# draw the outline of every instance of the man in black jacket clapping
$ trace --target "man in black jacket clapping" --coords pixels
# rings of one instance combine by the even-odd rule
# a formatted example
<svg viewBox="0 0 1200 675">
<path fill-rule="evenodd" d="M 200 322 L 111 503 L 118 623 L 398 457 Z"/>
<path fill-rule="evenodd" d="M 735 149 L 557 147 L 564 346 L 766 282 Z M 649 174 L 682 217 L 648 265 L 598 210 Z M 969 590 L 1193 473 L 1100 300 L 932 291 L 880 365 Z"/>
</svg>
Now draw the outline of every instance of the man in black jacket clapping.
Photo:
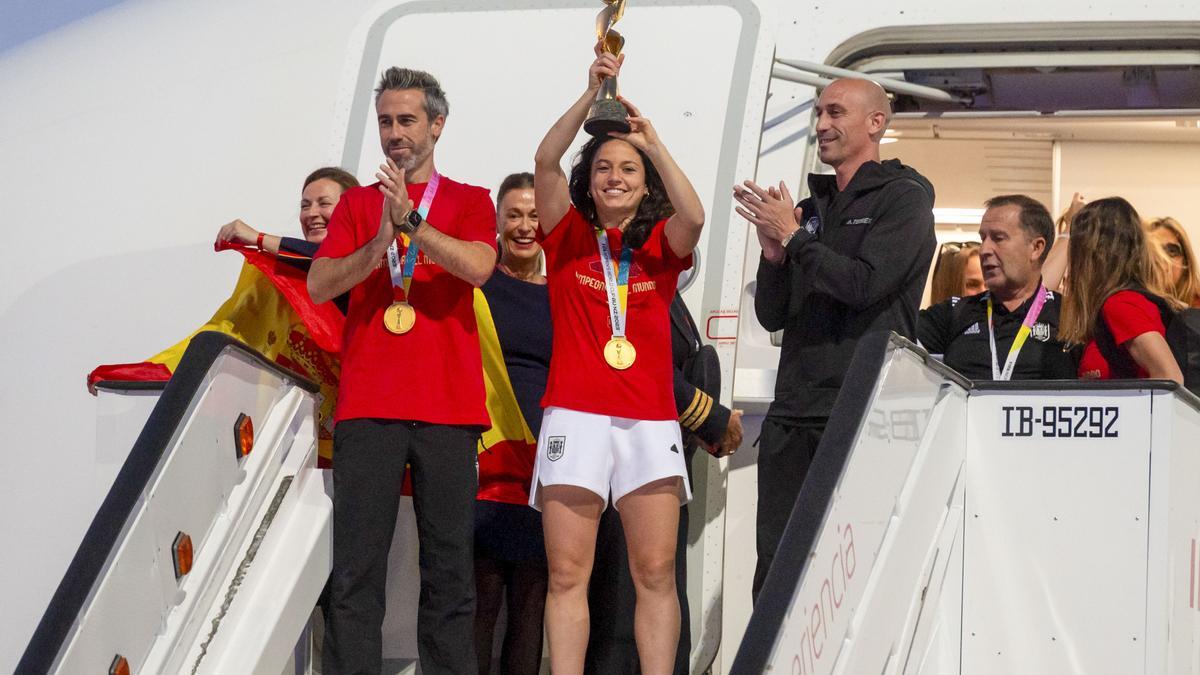
<svg viewBox="0 0 1200 675">
<path fill-rule="evenodd" d="M 784 330 L 774 400 L 763 423 L 759 446 L 757 529 L 758 560 L 752 590 L 757 598 L 859 339 L 872 331 L 894 331 L 912 339 L 915 335 L 918 309 L 935 244 L 932 209 L 934 192 L 931 184 L 917 172 L 895 160 L 880 162 L 879 145 L 892 113 L 885 91 L 873 81 L 839 78 L 822 91 L 815 108 L 819 159 L 834 169 L 835 175 L 808 175 L 809 197 L 796 206 L 785 183 L 765 189 L 749 181 L 733 189 L 739 212 L 755 226 L 763 254 L 758 268 L 754 310 L 760 323 L 770 331 Z"/>
</svg>

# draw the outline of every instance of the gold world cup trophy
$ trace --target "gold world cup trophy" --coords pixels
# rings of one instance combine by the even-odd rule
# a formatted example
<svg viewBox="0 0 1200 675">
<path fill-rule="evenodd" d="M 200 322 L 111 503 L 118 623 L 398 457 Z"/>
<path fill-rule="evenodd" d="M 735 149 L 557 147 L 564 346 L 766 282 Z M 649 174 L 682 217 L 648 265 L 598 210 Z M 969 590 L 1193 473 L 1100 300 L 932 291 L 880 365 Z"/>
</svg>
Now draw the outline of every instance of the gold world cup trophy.
<svg viewBox="0 0 1200 675">
<path fill-rule="evenodd" d="M 618 99 L 618 86 L 616 77 L 608 77 L 602 81 L 596 99 L 590 109 L 588 118 L 584 124 L 585 131 L 593 136 L 607 136 L 609 132 L 629 133 L 630 126 L 627 120 L 628 112 L 624 106 Z M 596 23 L 597 38 L 601 42 L 603 51 L 611 54 L 615 57 L 619 56 L 625 40 L 613 27 L 622 17 L 626 0 L 604 0 L 605 6 L 597 16 Z"/>
</svg>

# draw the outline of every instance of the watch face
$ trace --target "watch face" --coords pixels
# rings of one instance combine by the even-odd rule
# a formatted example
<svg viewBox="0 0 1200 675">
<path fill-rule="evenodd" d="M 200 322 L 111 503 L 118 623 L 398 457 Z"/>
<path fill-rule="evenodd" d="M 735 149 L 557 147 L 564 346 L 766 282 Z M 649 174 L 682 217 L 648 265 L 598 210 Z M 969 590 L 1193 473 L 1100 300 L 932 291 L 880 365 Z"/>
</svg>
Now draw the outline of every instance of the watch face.
<svg viewBox="0 0 1200 675">
<path fill-rule="evenodd" d="M 416 210 L 411 211 L 407 218 L 408 224 L 414 229 L 419 226 L 422 221 L 422 217 Z"/>
</svg>

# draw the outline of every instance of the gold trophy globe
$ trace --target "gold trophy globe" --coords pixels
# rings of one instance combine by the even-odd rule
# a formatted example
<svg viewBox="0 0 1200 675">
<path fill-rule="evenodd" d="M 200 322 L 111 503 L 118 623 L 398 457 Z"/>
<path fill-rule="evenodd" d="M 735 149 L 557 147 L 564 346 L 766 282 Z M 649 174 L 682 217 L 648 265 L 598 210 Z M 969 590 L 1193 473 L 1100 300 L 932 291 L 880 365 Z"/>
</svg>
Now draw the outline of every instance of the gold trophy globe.
<svg viewBox="0 0 1200 675">
<path fill-rule="evenodd" d="M 601 82 L 600 89 L 584 124 L 585 131 L 592 136 L 605 137 L 610 132 L 629 133 L 630 126 L 627 120 L 628 112 L 618 98 L 619 91 L 616 77 L 608 77 Z M 597 16 L 596 23 L 597 38 L 601 42 L 603 51 L 611 54 L 615 57 L 619 56 L 624 44 L 624 38 L 613 27 L 622 17 L 626 0 L 604 0 L 605 6 Z"/>
</svg>

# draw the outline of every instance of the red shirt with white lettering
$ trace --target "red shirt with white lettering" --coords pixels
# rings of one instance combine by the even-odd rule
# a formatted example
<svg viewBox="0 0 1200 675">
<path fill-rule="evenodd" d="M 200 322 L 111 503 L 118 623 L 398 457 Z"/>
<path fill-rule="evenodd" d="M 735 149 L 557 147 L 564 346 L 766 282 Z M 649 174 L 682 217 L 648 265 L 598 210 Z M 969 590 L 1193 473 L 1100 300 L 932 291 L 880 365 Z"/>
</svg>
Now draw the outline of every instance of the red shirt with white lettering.
<svg viewBox="0 0 1200 675">
<path fill-rule="evenodd" d="M 541 403 L 545 407 L 556 406 L 584 412 L 641 420 L 677 420 L 674 398 L 669 306 L 674 295 L 679 273 L 691 266 L 692 255 L 680 258 L 671 250 L 665 235 L 665 220 L 656 223 L 645 243 L 634 252 L 629 271 L 626 334 L 636 351 L 636 360 L 627 370 L 616 370 L 605 362 L 602 349 L 612 336 L 602 265 L 595 229 L 573 206 L 548 236 L 538 232 L 546 256 L 551 314 L 554 326 L 552 355 L 546 393 Z M 619 262 L 623 233 L 615 228 L 606 231 L 614 259 Z"/>
<path fill-rule="evenodd" d="M 1165 329 L 1160 312 L 1157 306 L 1138 292 L 1129 290 L 1115 292 L 1106 299 L 1101 308 L 1102 319 L 1106 322 L 1118 348 L 1127 352 L 1129 342 L 1140 335 L 1150 332 L 1156 332 L 1165 336 Z M 1093 339 L 1086 345 L 1081 358 L 1078 372 L 1080 378 L 1091 379 L 1115 379 L 1110 365 Z M 1138 365 L 1137 378 L 1149 378 L 1149 373 Z"/>
<path fill-rule="evenodd" d="M 383 313 L 393 302 L 393 290 L 385 253 L 367 278 L 351 289 L 343 339 L 342 368 L 335 420 L 370 418 L 409 420 L 441 424 L 488 425 L 480 350 L 473 307 L 473 285 L 449 273 L 421 251 L 414 269 L 408 300 L 418 316 L 412 329 L 403 335 L 392 334 L 384 327 Z M 486 189 L 455 182 L 443 176 L 427 217 L 427 223 L 447 235 L 463 241 L 478 241 L 496 247 L 494 206 Z M 328 225 L 328 234 L 314 257 L 344 258 L 363 246 L 378 233 L 384 200 L 376 185 L 351 189 L 343 193 Z M 426 184 L 408 185 L 409 198 L 419 206 Z M 407 247 L 400 241 L 399 252 L 402 260 Z"/>
</svg>

